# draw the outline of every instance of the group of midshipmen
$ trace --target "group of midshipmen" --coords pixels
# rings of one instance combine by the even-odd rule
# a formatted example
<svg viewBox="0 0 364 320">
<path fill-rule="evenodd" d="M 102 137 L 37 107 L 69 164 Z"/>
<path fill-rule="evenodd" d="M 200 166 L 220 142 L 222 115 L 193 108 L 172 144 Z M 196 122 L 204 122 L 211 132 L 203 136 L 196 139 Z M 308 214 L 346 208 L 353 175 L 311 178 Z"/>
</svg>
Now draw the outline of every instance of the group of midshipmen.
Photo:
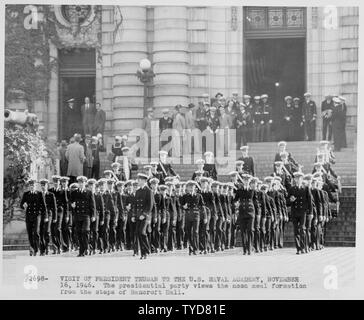
<svg viewBox="0 0 364 320">
<path fill-rule="evenodd" d="M 119 180 L 120 163 L 112 163 L 112 170 L 105 170 L 103 178 L 97 180 L 79 176 L 76 183 L 68 184 L 69 177 L 53 176 L 51 182 L 45 179 L 39 181 L 41 191 L 36 190 L 36 180 L 28 181 L 29 189 L 22 197 L 21 208 L 25 209 L 26 223 L 30 246 L 30 255 L 47 255 L 52 247 L 54 254 L 78 250 L 78 256 L 82 256 L 128 250 L 144 259 L 150 254 L 188 248 L 189 255 L 206 254 L 230 249 L 236 247 L 238 230 L 240 230 L 243 254 L 257 253 L 283 247 L 285 227 L 290 220 L 293 224 L 297 254 L 323 249 L 326 225 L 332 217 L 329 203 L 338 201 L 334 195 L 340 181 L 331 167 L 334 157 L 326 142 L 321 140 L 312 174 L 302 174 L 302 168 L 286 150 L 286 142 L 278 142 L 279 150 L 275 157 L 273 174 L 261 180 L 255 176 L 253 158 L 248 154 L 249 146 L 241 146 L 242 155 L 236 162 L 236 171 L 229 172 L 230 182 L 218 182 L 213 152 L 205 152 L 205 159 L 196 160 L 197 168 L 190 181 L 183 182 L 173 169 L 166 151 L 160 151 L 160 160 L 144 166 L 144 172 L 139 172 L 136 180 Z"/>
</svg>

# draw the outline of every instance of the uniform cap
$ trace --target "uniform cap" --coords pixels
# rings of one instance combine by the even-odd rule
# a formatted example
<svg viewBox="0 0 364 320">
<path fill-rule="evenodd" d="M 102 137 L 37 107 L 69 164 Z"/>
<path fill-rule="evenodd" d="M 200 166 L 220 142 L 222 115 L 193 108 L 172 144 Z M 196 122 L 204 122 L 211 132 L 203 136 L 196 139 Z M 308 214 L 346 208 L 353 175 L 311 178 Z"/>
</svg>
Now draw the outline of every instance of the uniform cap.
<svg viewBox="0 0 364 320">
<path fill-rule="evenodd" d="M 260 100 L 262 98 L 259 96 L 254 96 L 254 100 Z"/>
<path fill-rule="evenodd" d="M 302 177 L 305 175 L 303 173 L 299 172 L 294 172 L 293 175 L 295 177 Z"/>
<path fill-rule="evenodd" d="M 321 145 L 325 145 L 330 144 L 330 142 L 326 140 L 322 140 L 318 143 Z"/>
<path fill-rule="evenodd" d="M 69 99 L 65 102 L 74 102 L 76 100 L 73 98 Z"/>
<path fill-rule="evenodd" d="M 251 96 L 249 95 L 243 95 L 243 99 L 251 99 Z"/>
<path fill-rule="evenodd" d="M 119 181 L 121 180 L 117 181 L 115 185 L 118 187 L 120 186 L 124 186 L 125 182 L 123 181 Z"/>
<path fill-rule="evenodd" d="M 214 106 L 213 105 L 210 109 L 210 111 L 214 111 L 215 112 L 217 108 Z"/>
<path fill-rule="evenodd" d="M 122 148 L 121 151 L 123 152 L 127 151 L 126 152 L 130 150 L 130 148 L 126 146 Z"/>
<path fill-rule="evenodd" d="M 158 162 L 154 161 L 150 162 L 150 165 L 153 166 L 153 167 L 158 165 Z"/>
<path fill-rule="evenodd" d="M 242 151 L 248 150 L 249 148 L 249 146 L 241 146 L 240 149 Z"/>
<path fill-rule="evenodd" d="M 315 162 L 314 165 L 315 167 L 320 166 L 322 166 L 322 163 L 320 162 Z"/>
<path fill-rule="evenodd" d="M 275 176 L 274 179 L 276 181 L 282 182 L 282 178 L 278 176 Z"/>
<path fill-rule="evenodd" d="M 312 96 L 311 95 L 311 93 L 307 92 L 305 94 L 304 92 L 304 97 Z"/>
<path fill-rule="evenodd" d="M 321 172 L 317 172 L 313 174 L 313 178 L 321 178 L 322 177 L 322 173 Z"/>
<path fill-rule="evenodd" d="M 257 177 L 251 177 L 250 182 L 258 182 L 259 178 Z"/>
<path fill-rule="evenodd" d="M 198 170 L 194 172 L 196 175 L 202 176 L 204 173 L 204 171 L 202 171 Z"/>
<path fill-rule="evenodd" d="M 208 93 L 204 93 L 203 95 L 202 93 L 202 97 L 206 98 L 210 96 L 209 95 Z"/>
<path fill-rule="evenodd" d="M 39 183 L 45 185 L 43 184 L 48 184 L 49 183 L 48 179 L 42 178 L 44 179 L 41 179 L 40 178 Z"/>
<path fill-rule="evenodd" d="M 87 177 L 83 176 L 79 176 L 75 179 L 79 182 L 86 182 L 88 180 Z"/>
<path fill-rule="evenodd" d="M 134 181 L 132 180 L 129 180 L 125 181 L 124 187 L 125 186 L 132 185 Z"/>
<path fill-rule="evenodd" d="M 239 173 L 236 171 L 232 171 L 227 174 L 230 176 L 235 176 Z"/>
<path fill-rule="evenodd" d="M 97 180 L 96 182 L 96 179 L 90 178 L 92 179 L 88 179 L 87 182 L 88 185 L 92 185 L 96 184 Z"/>
<path fill-rule="evenodd" d="M 114 168 L 119 168 L 120 167 L 120 163 L 116 162 L 115 162 L 111 164 L 111 167 Z"/>
<path fill-rule="evenodd" d="M 269 188 L 270 187 L 266 184 L 261 184 L 260 186 L 260 190 L 265 190 Z"/>
<path fill-rule="evenodd" d="M 287 144 L 288 143 L 284 141 L 280 141 L 279 143 L 278 141 L 278 146 L 282 146 L 282 145 L 286 146 Z"/>
<path fill-rule="evenodd" d="M 266 94 L 262 94 L 261 97 L 261 99 L 268 98 L 268 95 Z"/>
<path fill-rule="evenodd" d="M 144 164 L 143 169 L 148 170 L 152 168 L 152 166 L 150 165 L 145 165 Z"/>
<path fill-rule="evenodd" d="M 152 109 L 151 107 L 147 109 L 147 112 L 153 112 L 153 107 Z"/>
<path fill-rule="evenodd" d="M 245 174 L 245 173 L 241 175 L 242 179 L 247 180 L 249 180 L 253 177 L 249 174 Z"/>
<path fill-rule="evenodd" d="M 121 140 L 122 139 L 121 136 L 117 135 L 116 137 L 115 135 L 115 140 Z"/>
<path fill-rule="evenodd" d="M 204 155 L 205 157 L 209 156 L 213 156 L 214 155 L 213 152 L 209 151 L 205 152 Z"/>
<path fill-rule="evenodd" d="M 69 177 L 65 176 L 61 176 L 63 177 L 60 177 L 60 182 L 62 182 L 69 181 Z"/>
<path fill-rule="evenodd" d="M 274 177 L 270 176 L 268 176 L 264 178 L 265 183 L 266 182 L 270 182 L 273 181 Z"/>
<path fill-rule="evenodd" d="M 142 179 L 147 180 L 148 178 L 148 176 L 147 175 L 142 173 L 138 173 L 137 177 L 140 179 Z"/>
<path fill-rule="evenodd" d="M 333 102 L 337 103 L 341 103 L 342 102 L 338 97 L 334 97 L 333 100 Z"/>
<path fill-rule="evenodd" d="M 160 150 L 159 153 L 161 155 L 168 155 L 168 152 L 164 150 Z"/>
<path fill-rule="evenodd" d="M 131 182 L 133 186 L 137 186 L 138 185 L 138 181 L 136 180 L 132 180 L 132 182 Z"/>
<path fill-rule="evenodd" d="M 193 185 L 193 186 L 197 186 L 197 182 L 192 180 L 188 180 L 186 183 L 186 186 Z"/>
<path fill-rule="evenodd" d="M 236 166 L 239 166 L 244 164 L 244 161 L 242 160 L 238 160 L 236 161 L 235 162 Z"/>
<path fill-rule="evenodd" d="M 159 179 L 158 179 L 154 177 L 150 179 L 149 182 L 151 184 L 159 184 Z"/>
<path fill-rule="evenodd" d="M 205 161 L 202 159 L 197 159 L 195 163 L 199 165 L 200 164 L 205 164 Z"/>
<path fill-rule="evenodd" d="M 73 183 L 70 185 L 70 189 L 75 190 L 73 189 L 78 189 L 78 187 L 77 183 Z"/>
<path fill-rule="evenodd" d="M 276 161 L 274 162 L 275 166 L 279 166 L 283 165 L 283 161 Z"/>
<path fill-rule="evenodd" d="M 109 170 L 104 170 L 103 174 L 104 172 L 104 175 L 108 174 L 112 175 L 113 173 L 113 171 Z"/>
<path fill-rule="evenodd" d="M 292 99 L 294 100 L 292 101 L 300 101 L 300 98 L 296 97 Z"/>
<path fill-rule="evenodd" d="M 169 113 L 169 109 L 167 108 L 163 108 L 162 111 L 162 113 L 166 114 L 164 113 Z"/>
<path fill-rule="evenodd" d="M 215 180 L 211 182 L 211 186 L 220 186 L 220 182 Z"/>
<path fill-rule="evenodd" d="M 313 175 L 311 174 L 305 174 L 304 177 L 305 180 L 311 180 L 313 177 Z"/>
<path fill-rule="evenodd" d="M 106 179 L 104 178 L 102 178 L 97 181 L 97 185 L 102 185 L 106 183 Z"/>
<path fill-rule="evenodd" d="M 232 189 L 236 189 L 235 185 L 231 182 L 227 182 L 226 184 L 228 187 L 228 188 Z"/>
<path fill-rule="evenodd" d="M 52 178 L 53 181 L 57 181 L 61 179 L 61 176 L 57 175 L 53 175 Z"/>
<path fill-rule="evenodd" d="M 291 96 L 288 96 L 284 97 L 284 99 L 285 101 L 290 100 L 292 100 L 292 97 Z"/>
<path fill-rule="evenodd" d="M 232 91 L 232 95 L 238 95 L 238 91 Z"/>
</svg>

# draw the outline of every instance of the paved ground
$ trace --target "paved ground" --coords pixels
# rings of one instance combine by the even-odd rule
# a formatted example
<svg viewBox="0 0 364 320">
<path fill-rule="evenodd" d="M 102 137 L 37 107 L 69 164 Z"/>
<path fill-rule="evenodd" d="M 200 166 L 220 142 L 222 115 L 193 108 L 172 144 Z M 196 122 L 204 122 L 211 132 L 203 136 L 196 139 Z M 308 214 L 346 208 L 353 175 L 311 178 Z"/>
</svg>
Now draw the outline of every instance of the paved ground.
<svg viewBox="0 0 364 320">
<path fill-rule="evenodd" d="M 57 278 L 61 275 L 88 275 L 92 276 L 99 275 L 142 275 L 199 276 L 203 277 L 214 276 L 249 277 L 260 276 L 266 281 L 268 277 L 300 277 L 300 283 L 317 294 L 329 294 L 324 290 L 326 278 L 330 272 L 337 276 L 337 284 L 340 289 L 348 289 L 355 283 L 355 248 L 341 247 L 339 248 L 328 248 L 302 255 L 295 255 L 295 248 L 285 248 L 244 257 L 240 248 L 209 255 L 188 256 L 186 250 L 158 254 L 150 256 L 147 260 L 141 260 L 137 257 L 133 257 L 131 251 L 118 252 L 104 255 L 99 255 L 77 258 L 75 253 L 69 253 L 55 256 L 29 257 L 27 251 L 3 251 L 3 286 L 12 292 L 22 279 L 23 266 L 31 264 L 37 266 L 39 274 L 45 275 L 50 278 L 50 284 L 54 280 L 55 286 L 59 285 Z M 188 297 L 206 298 L 211 297 L 221 297 L 222 290 L 217 289 L 204 294 L 195 296 L 195 292 L 186 291 Z M 236 290 L 225 291 L 223 298 L 237 298 L 245 296 L 246 291 L 242 291 L 237 295 Z M 260 297 L 270 297 L 265 292 L 261 291 Z M 299 290 L 295 290 L 290 296 L 295 297 Z M 311 291 L 306 291 L 306 295 L 313 298 Z M 58 294 L 57 287 L 52 293 Z"/>
</svg>

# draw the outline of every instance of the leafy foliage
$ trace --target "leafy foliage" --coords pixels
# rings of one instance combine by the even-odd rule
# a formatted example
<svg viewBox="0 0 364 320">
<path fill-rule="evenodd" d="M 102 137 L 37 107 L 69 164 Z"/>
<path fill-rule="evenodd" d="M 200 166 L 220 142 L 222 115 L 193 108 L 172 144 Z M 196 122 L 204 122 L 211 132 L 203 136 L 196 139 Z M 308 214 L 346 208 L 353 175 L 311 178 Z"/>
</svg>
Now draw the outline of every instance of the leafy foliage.
<svg viewBox="0 0 364 320">
<path fill-rule="evenodd" d="M 38 132 L 31 128 L 12 124 L 4 128 L 4 157 L 5 161 L 4 184 L 4 225 L 13 219 L 16 206 L 24 187 L 25 182 L 29 179 L 30 175 L 32 162 L 39 161 L 46 163 L 47 160 L 51 159 L 55 159 L 55 152 L 52 147 L 45 142 Z"/>
</svg>

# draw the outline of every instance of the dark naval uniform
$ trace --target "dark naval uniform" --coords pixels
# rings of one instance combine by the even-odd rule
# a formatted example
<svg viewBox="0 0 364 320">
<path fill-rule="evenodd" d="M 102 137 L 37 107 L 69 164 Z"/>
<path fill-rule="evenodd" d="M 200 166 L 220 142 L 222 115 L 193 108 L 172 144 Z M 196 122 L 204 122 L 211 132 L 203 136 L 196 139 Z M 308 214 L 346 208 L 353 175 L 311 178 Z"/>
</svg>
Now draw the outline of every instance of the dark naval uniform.
<svg viewBox="0 0 364 320">
<path fill-rule="evenodd" d="M 249 174 L 253 176 L 255 176 L 254 165 L 254 161 L 252 157 L 250 156 L 246 157 L 241 157 L 237 159 L 240 160 L 244 161 L 243 168 L 243 173 L 245 173 Z"/>
<path fill-rule="evenodd" d="M 72 192 L 70 202 L 75 204 L 74 212 L 75 224 L 77 234 L 79 241 L 79 255 L 84 256 L 87 252 L 89 240 L 90 228 L 91 219 L 95 217 L 95 203 L 93 195 L 91 191 L 85 189 L 83 190 L 76 190 Z"/>
<path fill-rule="evenodd" d="M 253 238 L 254 225 L 255 209 L 257 206 L 257 196 L 256 191 L 242 188 L 236 191 L 235 200 L 240 202 L 239 207 L 239 214 L 237 219 L 237 223 L 238 223 L 242 234 L 243 246 L 244 254 L 248 253 L 249 254 L 251 253 L 251 249 Z"/>
<path fill-rule="evenodd" d="M 118 212 L 118 219 L 116 229 L 116 249 L 121 250 L 123 250 L 123 246 L 125 246 L 126 242 L 126 235 L 127 217 L 127 213 L 125 207 L 125 195 L 118 192 L 116 198 L 116 205 Z"/>
<path fill-rule="evenodd" d="M 289 189 L 288 193 L 288 197 L 291 202 L 291 215 L 294 228 L 295 243 L 296 245 L 297 253 L 304 252 L 306 243 L 305 234 L 305 222 L 307 212 L 312 212 L 312 196 L 310 190 L 306 187 L 302 187 L 294 186 Z M 296 199 L 292 202 L 289 198 L 293 195 Z"/>
<path fill-rule="evenodd" d="M 45 211 L 46 210 L 44 201 L 43 201 L 41 193 L 38 191 L 30 192 L 32 191 L 26 191 L 23 195 L 20 206 L 23 210 L 25 202 L 27 205 L 25 212 L 25 220 L 29 243 L 31 251 L 31 255 L 37 254 L 40 248 L 40 226 L 41 218 Z"/>
<path fill-rule="evenodd" d="M 147 230 L 148 224 L 150 224 L 152 208 L 153 208 L 154 198 L 153 194 L 151 190 L 148 186 L 144 186 L 144 187 L 137 190 L 135 194 L 136 216 L 136 221 L 137 225 L 136 226 L 137 236 L 139 241 L 141 253 L 141 258 L 146 257 L 146 255 L 150 253 L 150 249 L 147 234 Z"/>
<path fill-rule="evenodd" d="M 91 225 L 91 246 L 94 252 L 98 247 L 100 250 L 100 254 L 103 250 L 103 246 L 102 231 L 104 224 L 104 203 L 103 198 L 101 193 L 95 193 L 94 197 L 95 201 L 95 205 L 96 213 L 95 220 Z"/>
<path fill-rule="evenodd" d="M 168 176 L 176 176 L 176 172 L 173 169 L 171 165 L 172 164 L 162 164 L 160 161 L 157 167 L 157 172 L 161 174 L 159 179 L 159 183 L 160 185 L 164 184 L 164 179 Z"/>
<path fill-rule="evenodd" d="M 104 222 L 102 234 L 103 236 L 103 251 L 105 252 L 110 249 L 109 244 L 110 246 L 110 231 L 111 219 L 115 219 L 116 215 L 115 209 L 116 209 L 112 193 L 108 192 L 110 191 L 106 191 L 102 193 L 102 194 L 104 205 Z"/>
<path fill-rule="evenodd" d="M 205 163 L 203 169 L 203 170 L 207 172 L 208 174 L 207 176 L 213 179 L 213 180 L 217 180 L 217 174 L 216 165 L 214 164 L 209 164 Z"/>
<path fill-rule="evenodd" d="M 315 102 L 311 100 L 307 103 L 306 101 L 303 102 L 302 107 L 303 118 L 304 120 L 305 136 L 307 137 L 308 141 L 312 141 L 315 140 L 315 136 L 316 118 L 317 114 L 316 110 L 316 106 Z"/>
<path fill-rule="evenodd" d="M 151 223 L 152 232 L 151 237 L 151 252 L 157 252 L 160 247 L 160 239 L 161 217 L 161 202 L 162 198 L 160 193 L 157 191 L 158 192 L 154 192 L 154 201 L 152 210 Z"/>
<path fill-rule="evenodd" d="M 40 249 L 41 254 L 48 254 L 48 247 L 51 237 L 51 230 L 52 226 L 57 224 L 56 200 L 54 194 L 48 191 L 47 192 L 41 193 L 44 201 L 46 205 L 46 210 L 44 215 L 41 221 L 40 230 Z M 59 249 L 60 247 L 60 243 L 54 243 Z"/>
<path fill-rule="evenodd" d="M 333 100 L 331 98 L 329 103 L 326 99 L 321 103 L 321 112 L 323 113 L 323 117 L 322 138 L 323 140 L 327 140 L 331 141 L 332 137 L 332 113 L 334 106 Z"/>
<path fill-rule="evenodd" d="M 199 239 L 199 233 L 198 235 L 199 230 L 200 216 L 202 214 L 204 203 L 201 194 L 197 193 L 193 194 L 187 193 L 182 196 L 181 201 L 181 206 L 183 207 L 187 204 L 185 220 L 186 226 L 186 235 L 188 240 L 189 246 L 189 253 L 195 254 L 198 249 Z"/>
<path fill-rule="evenodd" d="M 68 208 L 68 197 L 69 199 L 68 191 L 60 188 L 58 189 L 54 189 L 50 192 L 53 192 L 55 196 L 56 202 L 57 222 L 52 224 L 52 231 L 51 229 L 52 237 L 52 241 L 57 248 L 58 252 L 60 252 L 62 245 L 68 251 L 70 247 L 70 236 L 68 224 L 70 219 L 70 216 Z"/>
</svg>

